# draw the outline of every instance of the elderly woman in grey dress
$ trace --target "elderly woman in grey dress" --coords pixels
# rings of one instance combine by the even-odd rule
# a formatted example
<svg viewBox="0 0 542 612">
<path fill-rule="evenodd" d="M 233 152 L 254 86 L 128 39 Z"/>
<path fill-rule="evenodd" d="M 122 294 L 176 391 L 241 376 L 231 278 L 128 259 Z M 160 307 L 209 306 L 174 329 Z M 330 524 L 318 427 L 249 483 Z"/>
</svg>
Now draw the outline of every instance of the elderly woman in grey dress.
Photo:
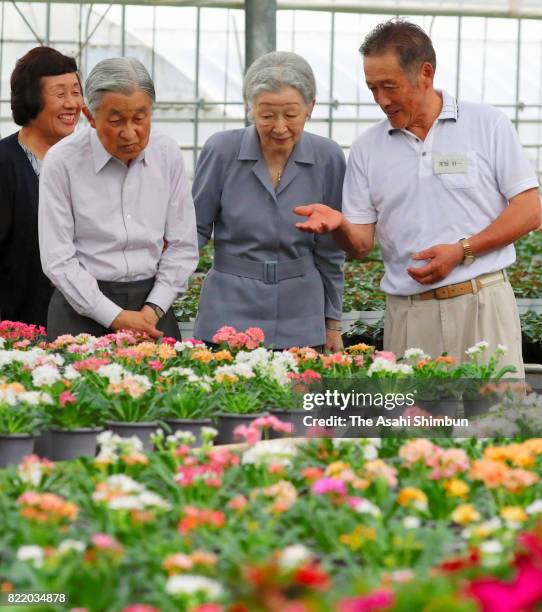
<svg viewBox="0 0 542 612">
<path fill-rule="evenodd" d="M 295 226 L 297 218 L 292 209 L 299 205 L 320 202 L 340 210 L 345 163 L 343 152 L 335 141 L 303 131 L 314 107 L 316 90 L 314 75 L 310 66 L 302 57 L 290 52 L 272 52 L 257 59 L 246 72 L 243 88 L 243 96 L 253 125 L 246 128 L 217 133 L 207 141 L 198 160 L 193 187 L 200 248 L 213 236 L 215 249 L 214 264 L 206 279 L 202 290 L 194 337 L 210 342 L 217 329 L 227 324 L 241 331 L 254 325 L 263 329 L 267 346 L 279 349 L 295 346 L 314 346 L 336 351 L 341 349 L 342 275 L 343 254 L 330 235 L 316 235 L 299 232 Z"/>
</svg>

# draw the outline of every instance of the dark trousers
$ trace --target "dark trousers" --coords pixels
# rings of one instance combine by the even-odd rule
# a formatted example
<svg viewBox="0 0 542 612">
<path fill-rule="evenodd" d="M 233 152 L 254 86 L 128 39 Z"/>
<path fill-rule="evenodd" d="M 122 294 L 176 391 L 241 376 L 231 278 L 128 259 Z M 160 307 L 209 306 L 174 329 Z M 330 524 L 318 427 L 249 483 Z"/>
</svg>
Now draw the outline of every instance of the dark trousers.
<svg viewBox="0 0 542 612">
<path fill-rule="evenodd" d="M 97 337 L 112 333 L 111 329 L 106 328 L 94 320 L 78 314 L 70 305 L 59 290 L 55 289 L 49 305 L 47 321 L 47 337 L 50 342 L 56 339 L 59 335 L 68 334 L 76 335 L 80 333 L 88 333 Z M 123 282 L 105 281 L 98 281 L 98 286 L 104 295 L 124 310 L 133 310 L 140 311 L 154 285 L 154 279 L 145 279 L 140 281 Z M 171 307 L 155 326 L 166 335 L 181 340 L 181 333 Z"/>
</svg>

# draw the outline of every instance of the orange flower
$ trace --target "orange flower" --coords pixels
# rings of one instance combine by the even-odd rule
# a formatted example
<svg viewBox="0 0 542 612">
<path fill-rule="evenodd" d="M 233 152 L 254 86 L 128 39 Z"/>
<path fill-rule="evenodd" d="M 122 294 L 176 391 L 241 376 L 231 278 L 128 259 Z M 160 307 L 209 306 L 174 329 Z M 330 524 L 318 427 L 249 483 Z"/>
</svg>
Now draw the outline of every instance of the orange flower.
<svg viewBox="0 0 542 612">
<path fill-rule="evenodd" d="M 191 359 L 202 362 L 203 363 L 207 363 L 213 360 L 213 354 L 210 350 L 206 349 L 195 349 L 191 355 Z"/>
<path fill-rule="evenodd" d="M 173 347 L 168 344 L 162 343 L 158 349 L 158 357 L 164 361 L 176 357 L 177 353 Z"/>
<path fill-rule="evenodd" d="M 428 501 L 426 494 L 420 489 L 413 487 L 405 487 L 400 490 L 397 501 L 399 505 L 406 507 L 413 507 L 419 510 L 426 510 Z"/>
<path fill-rule="evenodd" d="M 143 342 L 132 348 L 136 351 L 145 357 L 155 356 L 157 350 L 157 346 L 155 343 L 146 341 L 148 342 Z"/>
<path fill-rule="evenodd" d="M 233 361 L 233 357 L 230 351 L 226 349 L 218 351 L 212 355 L 215 361 Z"/>
<path fill-rule="evenodd" d="M 469 477 L 474 480 L 480 480 L 489 488 L 495 488 L 503 485 L 509 469 L 503 463 L 489 459 L 481 459 L 473 462 Z"/>
</svg>

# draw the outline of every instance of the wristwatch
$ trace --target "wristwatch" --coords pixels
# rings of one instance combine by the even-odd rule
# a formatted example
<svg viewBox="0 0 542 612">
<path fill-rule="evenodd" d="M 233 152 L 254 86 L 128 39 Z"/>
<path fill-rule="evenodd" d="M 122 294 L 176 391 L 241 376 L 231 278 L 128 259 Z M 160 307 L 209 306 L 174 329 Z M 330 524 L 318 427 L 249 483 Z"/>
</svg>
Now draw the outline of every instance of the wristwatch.
<svg viewBox="0 0 542 612">
<path fill-rule="evenodd" d="M 157 305 L 153 303 L 149 302 L 145 302 L 145 305 L 149 306 L 153 311 L 160 320 L 165 314 L 165 312 Z"/>
<path fill-rule="evenodd" d="M 463 265 L 471 265 L 475 260 L 475 256 L 471 248 L 471 246 L 467 238 L 463 238 L 458 241 L 463 246 L 463 252 L 464 256 L 462 261 Z"/>
</svg>

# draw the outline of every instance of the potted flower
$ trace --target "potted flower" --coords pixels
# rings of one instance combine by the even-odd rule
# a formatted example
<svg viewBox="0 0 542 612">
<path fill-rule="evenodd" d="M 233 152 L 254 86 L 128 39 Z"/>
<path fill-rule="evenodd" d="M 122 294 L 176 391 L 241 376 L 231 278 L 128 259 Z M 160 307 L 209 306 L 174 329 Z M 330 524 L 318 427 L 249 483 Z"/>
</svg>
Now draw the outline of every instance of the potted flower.
<svg viewBox="0 0 542 612">
<path fill-rule="evenodd" d="M 161 402 L 165 409 L 164 419 L 173 434 L 179 431 L 188 431 L 193 434 L 197 443 L 201 443 L 201 428 L 211 426 L 211 417 L 214 411 L 214 400 L 211 394 L 211 387 L 199 382 L 193 383 L 187 383 L 180 385 L 176 385 L 168 392 L 162 395 Z"/>
<path fill-rule="evenodd" d="M 315 372 L 307 371 L 302 374 L 292 373 L 289 376 L 290 380 L 287 384 L 283 384 L 273 379 L 269 378 L 262 379 L 259 383 L 260 393 L 265 402 L 265 409 L 282 421 L 291 424 L 293 429 L 292 434 L 299 436 L 304 436 L 306 429 L 303 423 L 303 417 L 307 414 L 303 409 L 303 398 L 301 393 L 296 390 L 299 383 L 303 383 L 303 389 L 308 391 L 310 384 L 316 380 L 320 380 L 320 375 Z M 282 433 L 271 429 L 269 432 L 269 439 L 282 437 Z"/>
<path fill-rule="evenodd" d="M 494 394 L 481 394 L 483 388 L 488 389 L 503 378 L 507 374 L 516 372 L 516 367 L 508 365 L 501 366 L 500 362 L 507 350 L 505 346 L 498 345 L 493 355 L 486 356 L 486 352 L 489 346 L 488 342 L 480 341 L 466 351 L 469 361 L 460 365 L 458 369 L 464 383 L 463 400 L 465 416 L 468 417 L 487 412 L 491 406 L 499 401 Z"/>
<path fill-rule="evenodd" d="M 421 349 L 413 348 L 405 350 L 404 361 L 412 365 L 415 384 L 417 406 L 435 416 L 445 416 L 454 417 L 461 405 L 462 385 L 460 379 L 462 372 L 457 366 L 457 362 L 455 358 L 445 353 L 434 359 L 424 353 Z"/>
<path fill-rule="evenodd" d="M 109 382 L 104 391 L 104 395 L 108 402 L 106 417 L 106 426 L 121 437 L 130 437 L 134 435 L 141 439 L 145 449 L 152 450 L 152 444 L 150 440 L 150 434 L 157 428 L 164 413 L 160 394 L 156 394 L 148 377 L 131 373 L 123 369 L 112 369 L 113 364 L 99 369 L 98 374 L 107 374 Z"/>
<path fill-rule="evenodd" d="M 242 385 L 236 385 L 233 383 L 224 382 L 218 389 L 216 397 L 218 412 L 216 416 L 218 433 L 215 444 L 226 444 L 235 442 L 234 429 L 240 425 L 249 425 L 254 419 L 267 415 L 263 410 L 264 401 L 260 393 L 249 387 L 246 382 Z"/>
<path fill-rule="evenodd" d="M 15 382 L 0 385 L 0 468 L 12 464 L 18 464 L 24 456 L 32 454 L 34 446 L 35 436 L 46 423 L 46 415 L 42 405 L 52 402 L 52 398 L 46 392 L 28 391 L 19 383 Z"/>
<path fill-rule="evenodd" d="M 84 456 L 93 457 L 96 452 L 96 437 L 102 430 L 108 406 L 104 396 L 82 375 L 71 382 L 67 381 L 57 383 L 52 387 L 56 390 L 54 403 L 48 408 L 50 439 L 50 458 L 56 461 L 74 459 Z"/>
</svg>

